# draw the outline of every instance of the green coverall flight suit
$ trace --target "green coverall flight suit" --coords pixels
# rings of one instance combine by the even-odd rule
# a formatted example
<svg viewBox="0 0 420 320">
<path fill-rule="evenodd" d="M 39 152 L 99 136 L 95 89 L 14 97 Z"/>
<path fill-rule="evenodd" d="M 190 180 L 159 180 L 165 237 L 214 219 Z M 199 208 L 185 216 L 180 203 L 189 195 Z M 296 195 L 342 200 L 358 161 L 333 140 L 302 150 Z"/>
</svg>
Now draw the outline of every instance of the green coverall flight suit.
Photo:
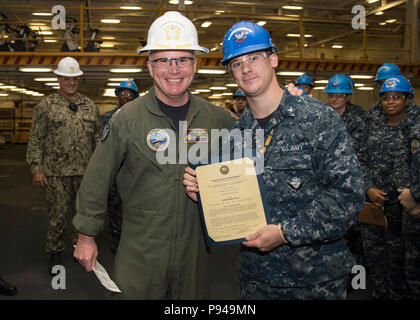
<svg viewBox="0 0 420 320">
<path fill-rule="evenodd" d="M 153 88 L 148 94 L 127 104 L 111 119 L 109 128 L 105 128 L 101 140 L 90 161 L 79 190 L 77 198 L 77 214 L 72 222 L 79 232 L 88 235 L 95 236 L 104 228 L 107 209 L 107 198 L 109 189 L 115 174 L 118 188 L 123 202 L 123 218 L 122 233 L 114 268 L 114 280 L 122 292 L 116 298 L 131 299 L 209 299 L 208 266 L 208 251 L 206 247 L 197 204 L 186 196 L 183 179 L 185 163 L 161 164 L 157 161 L 156 153 L 149 134 L 155 129 L 170 129 L 175 132 L 172 122 L 159 108 Z M 226 111 L 190 94 L 190 104 L 187 116 L 188 129 L 206 129 L 209 147 L 211 143 L 211 129 L 230 129 L 234 121 Z M 168 150 L 176 143 L 176 159 L 178 159 L 179 134 L 176 130 L 176 139 L 170 139 Z M 204 142 L 188 142 L 187 148 Z M 201 141 L 207 141 L 206 137 L 200 137 Z M 203 130 L 191 131 L 198 132 L 202 134 Z"/>
</svg>

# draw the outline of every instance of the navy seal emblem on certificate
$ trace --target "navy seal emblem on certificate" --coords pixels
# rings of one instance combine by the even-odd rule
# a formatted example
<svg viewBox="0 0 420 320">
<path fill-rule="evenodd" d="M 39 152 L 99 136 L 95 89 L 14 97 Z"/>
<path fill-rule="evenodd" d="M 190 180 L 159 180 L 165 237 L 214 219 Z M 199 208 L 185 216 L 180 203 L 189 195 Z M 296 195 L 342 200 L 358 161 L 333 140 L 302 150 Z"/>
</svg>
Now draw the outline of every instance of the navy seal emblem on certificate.
<svg viewBox="0 0 420 320">
<path fill-rule="evenodd" d="M 154 151 L 163 151 L 167 149 L 169 145 L 170 141 L 170 137 L 168 133 L 164 129 L 156 128 L 157 129 L 152 129 L 147 135 L 146 141 L 149 148 L 153 150 Z"/>
</svg>

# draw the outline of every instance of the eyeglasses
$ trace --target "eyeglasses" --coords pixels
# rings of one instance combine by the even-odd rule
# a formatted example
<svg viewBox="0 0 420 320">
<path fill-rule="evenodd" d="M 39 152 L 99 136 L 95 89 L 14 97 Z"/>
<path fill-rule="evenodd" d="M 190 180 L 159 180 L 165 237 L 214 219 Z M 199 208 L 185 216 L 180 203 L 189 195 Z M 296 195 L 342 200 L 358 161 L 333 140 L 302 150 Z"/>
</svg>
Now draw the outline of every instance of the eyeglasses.
<svg viewBox="0 0 420 320">
<path fill-rule="evenodd" d="M 190 67 L 193 63 L 195 61 L 195 57 L 179 57 L 175 58 L 159 58 L 152 60 L 149 61 L 156 64 L 155 65 L 159 68 L 164 69 L 169 69 L 172 65 L 172 61 L 175 61 L 175 65 L 178 67 L 183 68 Z"/>
<path fill-rule="evenodd" d="M 121 91 L 120 91 L 118 96 L 121 96 L 134 97 L 134 93 L 133 92 Z"/>
<path fill-rule="evenodd" d="M 76 112 L 78 111 L 78 106 L 74 103 L 73 102 L 69 104 L 69 108 L 71 111 Z"/>
<path fill-rule="evenodd" d="M 344 98 L 348 95 L 344 93 L 334 93 L 332 94 L 328 94 L 328 99 L 335 99 L 333 98 L 339 99 Z"/>
<path fill-rule="evenodd" d="M 264 59 L 268 57 L 268 55 L 266 51 L 261 51 L 263 52 L 258 52 L 246 55 L 238 58 L 231 61 L 227 64 L 228 69 L 234 72 L 236 72 L 242 69 L 245 63 L 250 66 L 253 66 L 264 60 Z"/>
<path fill-rule="evenodd" d="M 382 101 L 388 101 L 392 100 L 397 101 L 403 100 L 407 97 L 404 95 L 388 95 L 386 96 L 382 96 Z"/>
</svg>

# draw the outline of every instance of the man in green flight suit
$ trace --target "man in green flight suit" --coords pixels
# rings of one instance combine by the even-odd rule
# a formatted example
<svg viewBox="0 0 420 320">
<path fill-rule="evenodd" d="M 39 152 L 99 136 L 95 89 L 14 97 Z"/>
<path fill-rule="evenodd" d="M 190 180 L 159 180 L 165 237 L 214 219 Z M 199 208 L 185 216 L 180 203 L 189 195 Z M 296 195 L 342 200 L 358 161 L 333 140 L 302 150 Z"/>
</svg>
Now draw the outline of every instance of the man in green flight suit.
<svg viewBox="0 0 420 320">
<path fill-rule="evenodd" d="M 116 298 L 129 299 L 209 299 L 208 266 L 208 253 L 205 243 L 197 204 L 186 196 L 182 182 L 185 168 L 188 163 L 186 155 L 198 150 L 197 159 L 211 151 L 211 129 L 230 129 L 234 121 L 226 111 L 190 94 L 188 89 L 194 78 L 197 62 L 194 53 L 208 53 L 207 49 L 198 45 L 197 32 L 191 21 L 177 12 L 168 12 L 154 21 L 149 30 L 147 45 L 138 52 L 149 52 L 148 66 L 154 85 L 149 93 L 128 103 L 115 115 L 104 129 L 100 142 L 92 157 L 77 196 L 77 214 L 72 222 L 80 234 L 74 255 L 88 272 L 94 268 L 98 250 L 94 238 L 103 228 L 105 223 L 107 197 L 110 186 L 115 176 L 123 203 L 123 221 L 121 238 L 116 258 L 113 278 L 122 292 Z M 162 160 L 167 155 L 168 163 Z M 195 139 L 198 132 L 201 139 Z"/>
</svg>

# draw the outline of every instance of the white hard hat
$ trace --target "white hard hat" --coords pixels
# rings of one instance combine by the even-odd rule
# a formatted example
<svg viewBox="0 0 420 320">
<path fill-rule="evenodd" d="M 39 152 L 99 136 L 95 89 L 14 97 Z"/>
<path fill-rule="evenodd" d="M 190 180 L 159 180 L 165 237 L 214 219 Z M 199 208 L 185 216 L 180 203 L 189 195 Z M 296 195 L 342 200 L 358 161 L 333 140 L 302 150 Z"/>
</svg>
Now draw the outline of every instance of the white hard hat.
<svg viewBox="0 0 420 320">
<path fill-rule="evenodd" d="M 192 50 L 196 52 L 196 54 L 209 52 L 209 49 L 199 46 L 197 31 L 193 23 L 186 17 L 176 11 L 169 11 L 155 20 L 149 28 L 147 42 L 146 46 L 136 52 L 139 54 L 145 52 L 159 50 Z"/>
<path fill-rule="evenodd" d="M 70 57 L 66 57 L 62 59 L 61 59 L 57 67 L 53 72 L 58 75 L 72 77 L 80 76 L 84 73 L 80 70 L 79 64 L 74 58 Z"/>
</svg>

